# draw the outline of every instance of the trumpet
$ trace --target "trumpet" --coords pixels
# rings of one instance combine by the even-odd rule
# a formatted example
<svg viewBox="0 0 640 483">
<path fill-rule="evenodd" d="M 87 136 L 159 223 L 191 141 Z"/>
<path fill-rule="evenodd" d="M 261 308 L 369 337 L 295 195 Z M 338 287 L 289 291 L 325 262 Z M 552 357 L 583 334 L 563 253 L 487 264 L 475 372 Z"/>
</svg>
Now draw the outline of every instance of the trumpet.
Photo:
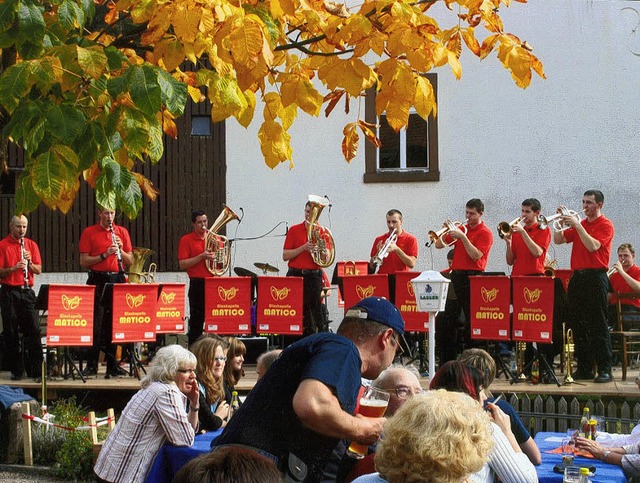
<svg viewBox="0 0 640 483">
<path fill-rule="evenodd" d="M 21 256 L 22 260 L 26 262 L 26 264 L 23 270 L 24 279 L 23 284 L 23 289 L 29 289 L 28 266 L 29 262 L 26 256 L 26 253 L 24 241 L 24 235 L 22 235 L 19 239 L 20 244 L 21 248 Z"/>
<path fill-rule="evenodd" d="M 373 259 L 373 262 L 377 268 L 379 266 L 382 264 L 384 258 L 388 257 L 388 252 L 390 245 L 396 243 L 398 237 L 396 233 L 397 229 L 395 227 L 391 234 L 387 239 L 376 255 Z"/>
<path fill-rule="evenodd" d="M 565 377 L 564 380 L 566 384 L 570 384 L 574 382 L 572 375 L 572 369 L 573 357 L 575 350 L 574 340 L 573 338 L 572 329 L 567 329 L 565 332 L 565 325 L 563 322 L 563 351 L 562 355 L 564 360 Z"/>
<path fill-rule="evenodd" d="M 540 228 L 545 229 L 549 226 L 552 226 L 555 231 L 558 232 L 564 231 L 571 227 L 567 225 L 564 225 L 560 219 L 561 217 L 566 216 L 574 217 L 576 221 L 580 222 L 585 211 L 584 209 L 577 212 L 573 210 L 568 209 L 562 206 L 558 208 L 557 213 L 551 216 L 547 217 L 541 215 L 538 217 L 538 221 Z"/>
<path fill-rule="evenodd" d="M 506 236 L 511 234 L 514 226 L 520 224 L 522 220 L 522 217 L 519 217 L 510 222 L 506 222 L 504 221 L 498 224 L 497 228 L 498 236 L 502 239 Z"/>
<path fill-rule="evenodd" d="M 606 273 L 607 277 L 609 278 L 615 273 L 618 271 L 615 265 L 610 268 L 609 269 Z"/>
<path fill-rule="evenodd" d="M 449 244 L 443 242 L 443 237 L 452 230 L 456 229 L 460 230 L 463 234 L 467 234 L 467 228 L 463 223 L 459 222 L 453 222 L 449 220 L 445 220 L 443 228 L 437 231 L 432 231 L 434 230 L 428 232 L 429 240 L 425 246 L 429 247 L 437 241 L 439 240 L 442 241 L 445 246 L 450 246 L 454 244 L 458 239 L 453 239 Z"/>
</svg>

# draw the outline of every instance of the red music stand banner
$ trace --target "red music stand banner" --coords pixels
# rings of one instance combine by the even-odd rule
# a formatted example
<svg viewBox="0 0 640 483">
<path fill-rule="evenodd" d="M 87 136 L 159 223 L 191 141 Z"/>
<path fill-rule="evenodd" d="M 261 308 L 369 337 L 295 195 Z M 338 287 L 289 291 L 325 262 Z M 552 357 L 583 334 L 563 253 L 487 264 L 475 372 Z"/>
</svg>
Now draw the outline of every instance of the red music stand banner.
<svg viewBox="0 0 640 483">
<path fill-rule="evenodd" d="M 562 282 L 566 293 L 568 291 L 568 287 L 571 276 L 573 271 L 570 269 L 556 269 L 555 272 L 555 277 L 560 279 Z"/>
<path fill-rule="evenodd" d="M 511 283 L 508 276 L 470 276 L 470 285 L 471 338 L 482 340 L 510 340 L 510 327 Z"/>
<path fill-rule="evenodd" d="M 51 284 L 48 289 L 47 346 L 91 346 L 93 342 L 94 307 L 95 287 L 84 285 L 69 285 Z"/>
<path fill-rule="evenodd" d="M 343 291 L 345 306 L 345 312 L 351 307 L 358 303 L 362 299 L 373 296 L 384 298 L 389 300 L 389 287 L 387 274 L 376 274 L 374 275 L 369 275 L 347 276 L 343 277 Z"/>
<path fill-rule="evenodd" d="M 130 284 L 118 283 L 113 285 L 113 318 L 112 339 L 113 343 L 154 342 L 156 337 L 155 324 L 156 307 L 158 296 L 159 284 Z"/>
<path fill-rule="evenodd" d="M 337 276 L 340 277 L 358 275 L 366 275 L 368 272 L 368 261 L 340 261 L 336 263 L 337 269 Z M 344 300 L 339 289 L 338 291 L 338 306 L 343 308 L 344 304 Z"/>
<path fill-rule="evenodd" d="M 553 314 L 554 306 L 554 280 L 550 277 L 514 276 L 512 280 L 513 308 L 513 340 L 528 342 L 538 342 L 548 344 L 552 343 Z"/>
<path fill-rule="evenodd" d="M 252 294 L 251 277 L 214 277 L 205 279 L 205 332 L 221 334 L 251 334 L 251 302 Z"/>
<path fill-rule="evenodd" d="M 410 332 L 428 332 L 429 320 L 429 312 L 419 312 L 417 306 L 413 285 L 410 281 L 419 276 L 422 272 L 405 272 L 395 272 L 395 305 L 401 312 L 405 325 L 405 331 Z"/>
<path fill-rule="evenodd" d="M 169 334 L 174 333 L 184 333 L 185 325 L 185 284 L 175 283 L 163 283 L 158 297 L 156 309 L 156 333 L 161 334 L 165 333 Z"/>
<path fill-rule="evenodd" d="M 290 335 L 302 335 L 303 325 L 303 277 L 258 277 L 257 318 L 257 332 Z"/>
</svg>

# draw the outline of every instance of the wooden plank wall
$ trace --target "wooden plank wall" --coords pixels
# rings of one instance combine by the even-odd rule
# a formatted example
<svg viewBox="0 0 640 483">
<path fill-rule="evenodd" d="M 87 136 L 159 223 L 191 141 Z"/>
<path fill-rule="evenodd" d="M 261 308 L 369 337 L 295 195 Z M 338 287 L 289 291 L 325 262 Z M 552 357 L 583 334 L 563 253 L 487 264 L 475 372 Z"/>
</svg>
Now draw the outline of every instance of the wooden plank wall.
<svg viewBox="0 0 640 483">
<path fill-rule="evenodd" d="M 191 230 L 191 212 L 196 209 L 206 210 L 211 224 L 222 210 L 226 197 L 225 122 L 212 125 L 212 136 L 191 136 L 191 118 L 195 115 L 209 115 L 210 103 L 193 104 L 188 102 L 183 116 L 177 120 L 179 134 L 176 140 L 165 136 L 165 154 L 158 164 L 151 167 L 150 163 L 140 164 L 136 169 L 150 179 L 161 192 L 154 202 L 144 198 L 143 207 L 136 219 L 130 220 L 118 213 L 116 223 L 128 227 L 134 246 L 151 248 L 157 253 L 149 259 L 158 264 L 158 271 L 178 271 L 177 248 L 180 237 Z M 34 212 L 29 215 L 29 230 L 27 236 L 38 242 L 43 258 L 43 269 L 47 272 L 67 272 L 80 271 L 78 248 L 80 235 L 87 226 L 96 223 L 96 213 L 93 190 L 83 182 L 76 202 L 67 215 L 47 209 L 43 204 Z M 0 217 L 1 235 L 6 236 L 8 223 L 15 210 L 14 198 L 2 196 L 0 200 Z M 20 168 L 24 165 L 22 153 L 13 145 L 9 145 L 9 168 Z"/>
</svg>

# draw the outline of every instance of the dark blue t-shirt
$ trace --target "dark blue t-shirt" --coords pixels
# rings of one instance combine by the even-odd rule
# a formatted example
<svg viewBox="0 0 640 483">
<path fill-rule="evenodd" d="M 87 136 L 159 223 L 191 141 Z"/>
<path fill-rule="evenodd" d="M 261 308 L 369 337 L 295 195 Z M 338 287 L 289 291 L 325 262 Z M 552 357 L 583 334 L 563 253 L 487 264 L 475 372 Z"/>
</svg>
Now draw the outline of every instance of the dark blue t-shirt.
<svg viewBox="0 0 640 483">
<path fill-rule="evenodd" d="M 316 481 L 321 478 L 324 467 L 339 439 L 321 435 L 305 427 L 295 413 L 292 405 L 293 397 L 301 381 L 305 379 L 316 379 L 330 388 L 345 412 L 354 413 L 361 382 L 361 360 L 356 346 L 347 338 L 332 333 L 322 333 L 307 337 L 287 347 L 250 392 L 244 403 L 230 421 L 221 435 L 213 441 L 212 446 L 235 443 L 257 447 L 282 459 L 290 452 L 307 463 L 309 474 L 307 481 Z"/>
<path fill-rule="evenodd" d="M 511 423 L 511 429 L 519 445 L 523 444 L 531 437 L 529 432 L 524 425 L 520 417 L 512 405 L 503 399 L 498 401 L 497 405 L 503 412 L 509 416 Z M 488 398 L 486 402 L 493 402 L 495 398 Z"/>
</svg>

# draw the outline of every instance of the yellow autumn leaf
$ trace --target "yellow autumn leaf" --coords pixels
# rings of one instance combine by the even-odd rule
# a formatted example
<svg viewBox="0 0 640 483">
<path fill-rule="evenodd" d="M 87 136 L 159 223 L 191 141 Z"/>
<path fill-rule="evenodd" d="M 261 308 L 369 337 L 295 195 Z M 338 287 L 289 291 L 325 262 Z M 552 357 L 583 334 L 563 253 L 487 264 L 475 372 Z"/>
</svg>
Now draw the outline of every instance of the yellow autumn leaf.
<svg viewBox="0 0 640 483">
<path fill-rule="evenodd" d="M 154 55 L 156 62 L 161 59 L 164 64 L 166 70 L 170 72 L 174 70 L 184 61 L 185 55 L 183 47 L 181 43 L 174 39 L 164 39 L 156 44 L 154 48 Z"/>
<path fill-rule="evenodd" d="M 143 174 L 135 172 L 131 172 L 140 188 L 143 192 L 150 200 L 154 201 L 157 197 L 160 192 L 155 187 L 152 181 L 145 177 Z"/>
<path fill-rule="evenodd" d="M 474 29 L 473 27 L 468 27 L 466 28 L 460 29 L 461 34 L 464 41 L 467 46 L 476 56 L 480 56 L 481 54 L 480 44 L 479 43 L 475 36 Z"/>
<path fill-rule="evenodd" d="M 183 2 L 173 2 L 174 10 L 171 20 L 174 32 L 177 38 L 184 42 L 195 42 L 200 20 L 201 9 L 196 7 L 195 5 Z"/>
<path fill-rule="evenodd" d="M 287 160 L 290 161 L 289 165 L 290 169 L 293 168 L 292 155 L 293 151 L 290 145 L 290 135 L 285 131 L 281 125 L 274 121 L 264 121 L 258 133 L 258 138 L 260 142 L 262 153 L 268 166 L 273 169 L 279 164 Z"/>
<path fill-rule="evenodd" d="M 358 122 L 358 126 L 364 134 L 366 139 L 370 142 L 377 148 L 382 147 L 382 142 L 377 136 L 375 132 L 379 126 L 373 123 L 369 123 L 359 118 Z"/>
<path fill-rule="evenodd" d="M 211 116 L 213 122 L 218 122 L 223 120 L 232 115 L 234 116 L 239 115 L 248 107 L 247 102 L 235 79 L 218 75 L 214 73 L 210 77 L 208 85 L 208 96 L 211 103 L 212 103 Z"/>
<path fill-rule="evenodd" d="M 256 100 L 255 96 L 253 92 L 247 90 L 243 92 L 243 94 L 247 103 L 247 107 L 240 112 L 236 117 L 236 118 L 241 125 L 246 128 L 248 127 L 253 119 L 254 114 L 256 105 Z"/>
<path fill-rule="evenodd" d="M 519 87 L 526 88 L 531 82 L 531 56 L 530 52 L 511 40 L 503 36 L 502 41 L 498 50 L 498 57 L 506 68 L 511 71 L 512 77 Z"/>
<path fill-rule="evenodd" d="M 281 85 L 281 97 L 283 106 L 286 107 L 294 103 L 298 105 L 302 110 L 311 115 L 318 116 L 322 107 L 323 97 L 315 88 L 310 81 L 299 76 L 289 76 Z"/>
<path fill-rule="evenodd" d="M 263 34 L 261 26 L 254 15 L 248 15 L 237 21 L 237 24 L 232 29 L 229 36 L 230 47 L 234 60 L 240 64 L 247 66 L 258 63 L 258 57 L 262 50 L 263 42 Z"/>
<path fill-rule="evenodd" d="M 205 100 L 205 96 L 199 88 L 189 85 L 187 85 L 188 94 L 195 103 L 203 102 Z"/>
<path fill-rule="evenodd" d="M 448 51 L 448 62 L 451 69 L 456 79 L 460 79 L 462 75 L 462 66 L 459 59 L 454 52 Z"/>
<path fill-rule="evenodd" d="M 436 115 L 436 102 L 433 87 L 428 79 L 422 76 L 418 76 L 416 80 L 417 81 L 415 98 L 414 99 L 414 107 L 419 116 L 425 120 L 427 120 L 430 114 Z"/>
<path fill-rule="evenodd" d="M 163 132 L 168 135 L 175 139 L 177 139 L 178 134 L 178 130 L 176 124 L 175 124 L 173 115 L 167 110 L 163 109 L 161 114 L 162 126 Z"/>
<path fill-rule="evenodd" d="M 357 123 L 355 122 L 346 124 L 343 130 L 344 137 L 342 143 L 342 152 L 344 157 L 347 162 L 349 162 L 357 155 L 359 139 L 359 136 L 357 132 Z"/>
</svg>

